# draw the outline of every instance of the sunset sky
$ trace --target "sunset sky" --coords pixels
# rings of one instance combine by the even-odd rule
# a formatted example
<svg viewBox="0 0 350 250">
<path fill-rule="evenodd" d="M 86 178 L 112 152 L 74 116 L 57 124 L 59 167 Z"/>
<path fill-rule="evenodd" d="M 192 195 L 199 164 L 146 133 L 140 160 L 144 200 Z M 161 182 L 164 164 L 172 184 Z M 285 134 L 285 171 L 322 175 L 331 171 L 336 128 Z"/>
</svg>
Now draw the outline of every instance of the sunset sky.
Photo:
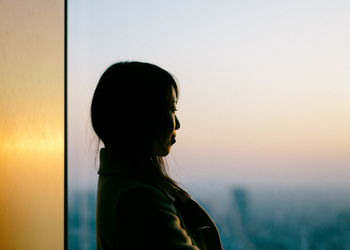
<svg viewBox="0 0 350 250">
<path fill-rule="evenodd" d="M 68 1 L 68 75 L 69 169 L 70 183 L 78 186 L 95 185 L 96 177 L 95 161 L 96 144 L 89 125 L 89 107 L 94 89 L 101 74 L 112 63 L 124 60 L 134 60 L 154 63 L 175 75 L 180 87 L 180 94 L 177 114 L 182 126 L 177 134 L 177 141 L 168 160 L 172 176 L 186 185 L 210 180 L 242 185 L 255 186 L 268 185 L 349 187 L 350 167 L 350 8 L 350 1 L 155 1 Z"/>
</svg>

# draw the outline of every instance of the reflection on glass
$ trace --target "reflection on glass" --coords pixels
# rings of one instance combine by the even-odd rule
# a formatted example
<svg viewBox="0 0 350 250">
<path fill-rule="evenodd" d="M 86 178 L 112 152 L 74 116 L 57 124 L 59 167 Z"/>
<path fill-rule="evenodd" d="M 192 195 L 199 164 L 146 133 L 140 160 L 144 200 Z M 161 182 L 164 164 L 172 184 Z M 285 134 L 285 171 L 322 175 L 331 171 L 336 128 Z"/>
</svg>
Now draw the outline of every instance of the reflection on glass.
<svg viewBox="0 0 350 250">
<path fill-rule="evenodd" d="M 63 225 L 64 209 L 63 205 L 64 185 L 64 59 L 64 1 L 27 1 L 21 2 L 6 0 L 0 3 L 0 116 L 0 164 L 1 168 L 0 183 L 0 249 L 63 249 L 64 239 Z"/>
</svg>

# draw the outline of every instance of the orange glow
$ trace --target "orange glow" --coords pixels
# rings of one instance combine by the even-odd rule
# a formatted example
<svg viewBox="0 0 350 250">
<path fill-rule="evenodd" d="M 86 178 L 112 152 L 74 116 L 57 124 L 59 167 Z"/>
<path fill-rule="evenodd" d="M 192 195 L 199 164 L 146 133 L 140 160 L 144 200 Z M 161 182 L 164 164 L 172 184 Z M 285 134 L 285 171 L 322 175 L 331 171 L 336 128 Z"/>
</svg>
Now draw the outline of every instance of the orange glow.
<svg viewBox="0 0 350 250">
<path fill-rule="evenodd" d="M 1 86 L 0 91 L 0 164 L 2 172 L 0 176 L 0 249 L 63 249 L 64 183 L 64 85 L 63 79 L 64 67 L 64 1 L 36 1 L 30 0 L 19 3 L 15 1 L 1 1 L 0 16 L 0 42 L 1 46 L 0 75 Z"/>
</svg>

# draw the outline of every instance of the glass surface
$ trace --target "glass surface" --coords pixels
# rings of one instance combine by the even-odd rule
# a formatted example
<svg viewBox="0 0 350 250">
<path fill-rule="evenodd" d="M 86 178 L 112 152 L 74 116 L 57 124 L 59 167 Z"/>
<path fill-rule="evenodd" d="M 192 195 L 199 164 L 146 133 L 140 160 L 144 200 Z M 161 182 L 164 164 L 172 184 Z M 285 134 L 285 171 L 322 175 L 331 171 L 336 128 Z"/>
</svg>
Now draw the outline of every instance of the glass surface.
<svg viewBox="0 0 350 250">
<path fill-rule="evenodd" d="M 182 126 L 177 133 L 177 141 L 168 159 L 171 174 L 205 207 L 218 225 L 225 249 L 350 249 L 350 202 L 349 198 L 350 158 L 350 83 L 349 65 L 350 51 L 350 5 L 348 1 L 187 1 L 69 1 L 68 6 L 68 31 L 69 145 L 69 249 L 95 249 L 95 203 L 98 160 L 98 144 L 91 130 L 89 111 L 92 95 L 100 76 L 109 65 L 117 61 L 134 60 L 151 62 L 164 68 L 177 77 L 180 87 L 180 94 L 177 114 Z M 140 107 L 140 112 L 147 112 L 147 107 Z"/>
<path fill-rule="evenodd" d="M 0 249 L 63 249 L 64 241 L 64 111 L 64 1 L 31 0 L 23 1 L 2 0 L 0 4 L 0 140 L 0 165 L 1 169 L 0 182 Z"/>
</svg>

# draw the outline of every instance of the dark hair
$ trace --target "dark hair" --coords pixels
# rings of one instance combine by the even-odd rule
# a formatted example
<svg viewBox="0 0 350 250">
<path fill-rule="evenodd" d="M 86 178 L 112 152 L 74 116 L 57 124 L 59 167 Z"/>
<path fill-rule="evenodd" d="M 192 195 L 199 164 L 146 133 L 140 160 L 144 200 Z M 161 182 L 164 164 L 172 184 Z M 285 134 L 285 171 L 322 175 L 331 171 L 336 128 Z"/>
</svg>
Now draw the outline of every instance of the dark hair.
<svg viewBox="0 0 350 250">
<path fill-rule="evenodd" d="M 156 154 L 158 144 L 156 143 L 161 136 L 164 129 L 165 117 L 170 108 L 171 104 L 172 86 L 178 98 L 178 87 L 175 80 L 170 73 L 159 67 L 153 64 L 131 61 L 133 62 L 121 62 L 113 64 L 104 72 L 99 81 L 93 96 L 91 107 L 91 118 L 92 126 L 96 134 L 106 147 L 116 150 L 129 157 L 141 156 L 150 161 L 151 168 L 149 170 L 154 180 L 169 192 L 177 196 L 184 197 L 189 196 L 184 190 L 179 187 L 177 183 L 168 176 L 163 159 Z"/>
</svg>

